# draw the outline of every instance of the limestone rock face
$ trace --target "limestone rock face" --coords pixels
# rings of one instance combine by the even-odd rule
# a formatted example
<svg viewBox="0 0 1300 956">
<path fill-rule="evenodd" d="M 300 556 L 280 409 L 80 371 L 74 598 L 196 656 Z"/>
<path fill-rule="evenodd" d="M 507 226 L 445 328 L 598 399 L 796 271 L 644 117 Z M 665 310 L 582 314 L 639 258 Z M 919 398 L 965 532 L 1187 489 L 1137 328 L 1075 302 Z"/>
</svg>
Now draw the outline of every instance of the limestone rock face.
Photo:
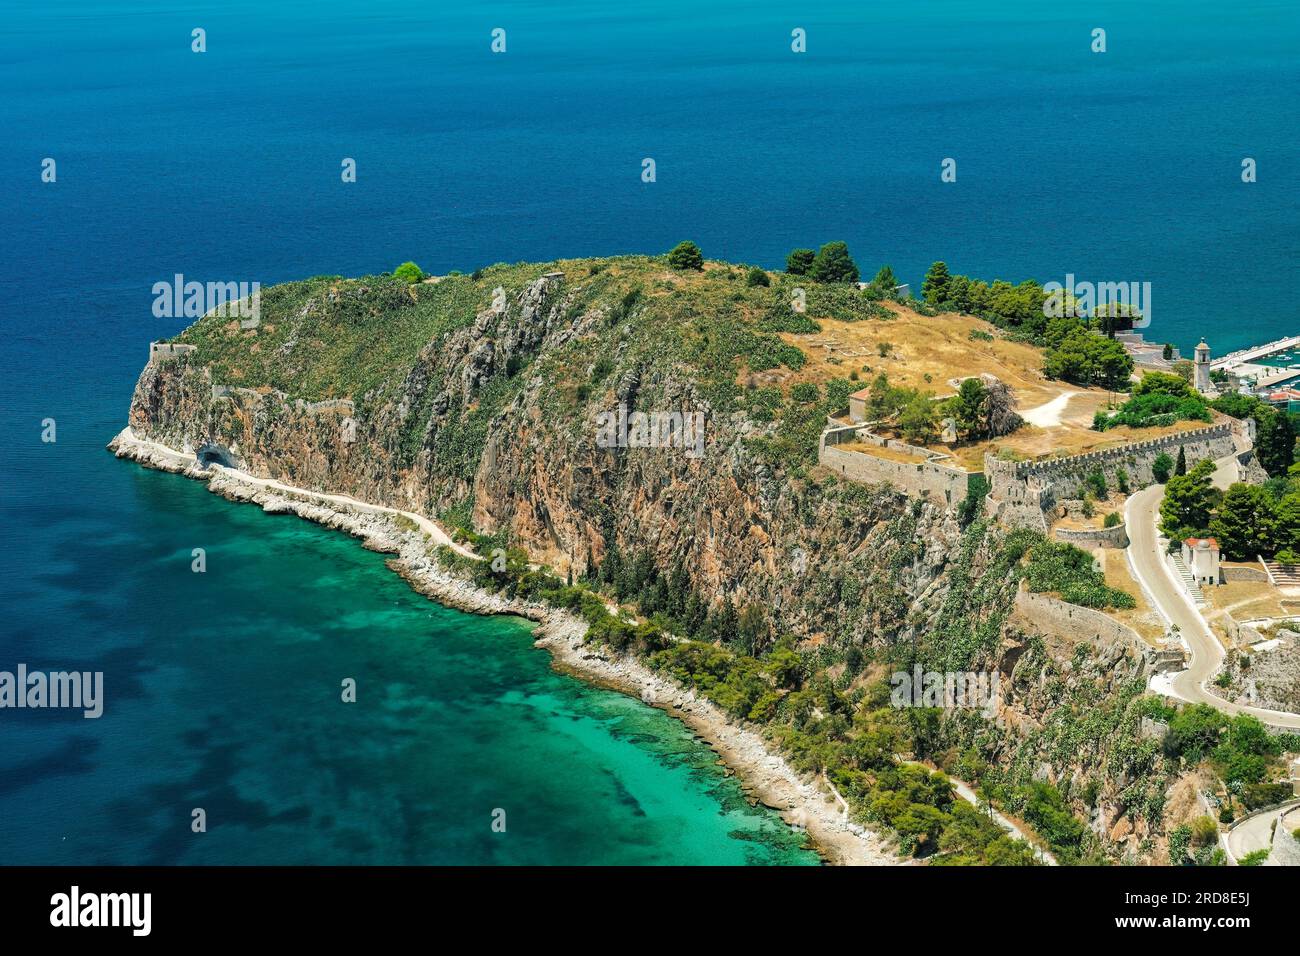
<svg viewBox="0 0 1300 956">
<path fill-rule="evenodd" d="M 603 310 L 576 308 L 562 281 L 542 277 L 505 299 L 502 307 L 476 311 L 472 322 L 427 342 L 395 377 L 400 386 L 383 394 L 347 395 L 356 408 L 348 414 L 309 407 L 261 382 L 221 380 L 201 351 L 143 368 L 132 399 L 128 421 L 137 436 L 188 451 L 211 442 L 238 449 L 244 467 L 255 475 L 437 517 L 452 507 L 467 509 L 480 532 L 506 531 L 535 561 L 578 574 L 600 563 L 612 543 L 624 555 L 648 554 L 665 573 L 680 565 L 703 600 L 761 605 L 773 615 L 773 631 L 881 647 L 910 638 L 948 595 L 945 574 L 961 530 L 947 507 L 910 501 L 888 490 L 834 483 L 822 487 L 756 456 L 747 442 L 770 435 L 774 426 L 738 411 L 716 416 L 690 370 L 645 354 L 626 358 L 624 350 L 580 352 L 584 371 L 603 361 L 613 366 L 598 388 L 577 402 L 548 376 L 530 371 L 552 356 L 569 354 L 609 322 Z M 704 413 L 704 453 L 696 458 L 679 448 L 601 447 L 597 417 L 622 403 L 629 413 L 678 410 Z M 282 318 L 271 312 L 265 324 L 286 323 L 293 334 L 274 350 L 302 370 L 311 368 L 310 337 L 297 335 L 304 316 L 367 296 L 365 288 L 322 296 Z M 491 405 L 504 382 L 510 384 L 507 399 Z M 259 348 L 256 329 L 247 333 L 249 350 Z"/>
</svg>

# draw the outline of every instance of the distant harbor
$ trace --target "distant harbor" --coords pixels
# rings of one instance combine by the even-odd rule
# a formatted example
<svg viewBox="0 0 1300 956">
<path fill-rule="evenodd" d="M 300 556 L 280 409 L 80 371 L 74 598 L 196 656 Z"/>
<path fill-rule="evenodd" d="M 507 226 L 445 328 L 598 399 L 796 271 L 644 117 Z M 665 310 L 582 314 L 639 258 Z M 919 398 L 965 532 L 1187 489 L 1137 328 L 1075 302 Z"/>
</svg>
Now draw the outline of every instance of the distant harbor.
<svg viewBox="0 0 1300 956">
<path fill-rule="evenodd" d="M 1300 336 L 1289 336 L 1263 344 L 1236 350 L 1211 360 L 1204 339 L 1198 349 L 1195 363 L 1196 384 L 1199 391 L 1213 393 L 1237 392 L 1256 396 L 1276 405 L 1300 405 L 1300 389 L 1289 387 L 1300 382 Z M 1144 341 L 1142 334 L 1137 332 L 1116 333 L 1116 339 L 1123 342 L 1139 367 L 1171 371 L 1182 358 L 1178 349 Z"/>
<path fill-rule="evenodd" d="M 1300 377 L 1300 356 L 1294 351 L 1300 344 L 1300 336 L 1290 336 L 1262 345 L 1236 351 L 1211 362 L 1211 369 L 1225 374 L 1236 390 L 1258 395 L 1266 400 L 1276 403 L 1295 401 L 1300 395 L 1287 388 L 1278 388 L 1294 382 Z M 1279 389 L 1279 394 L 1272 393 L 1269 389 Z"/>
</svg>

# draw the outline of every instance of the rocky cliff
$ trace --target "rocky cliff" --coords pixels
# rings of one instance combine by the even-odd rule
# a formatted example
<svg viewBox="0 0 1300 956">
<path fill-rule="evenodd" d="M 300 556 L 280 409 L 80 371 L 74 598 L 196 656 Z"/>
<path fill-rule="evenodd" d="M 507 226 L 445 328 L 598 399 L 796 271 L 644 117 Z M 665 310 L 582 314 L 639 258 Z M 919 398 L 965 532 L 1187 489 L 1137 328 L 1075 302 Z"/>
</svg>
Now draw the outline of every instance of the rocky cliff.
<svg viewBox="0 0 1300 956">
<path fill-rule="evenodd" d="M 911 638 L 908 613 L 933 592 L 960 530 L 947 508 L 916 506 L 889 492 L 809 478 L 800 461 L 784 462 L 750 441 L 772 437 L 779 425 L 758 420 L 725 386 L 749 371 L 742 359 L 721 371 L 694 327 L 648 291 L 630 308 L 622 303 L 630 290 L 645 288 L 647 267 L 639 263 L 611 286 L 607 271 L 550 278 L 492 274 L 400 289 L 391 280 L 313 281 L 267 292 L 261 324 L 252 330 L 210 315 L 179 338 L 198 347 L 190 356 L 150 363 L 141 374 L 131 403 L 130 423 L 137 435 L 179 448 L 226 455 L 255 474 L 429 515 L 471 520 L 477 532 L 505 535 L 537 561 L 580 575 L 601 562 L 612 542 L 624 555 L 649 554 L 664 571 L 681 564 L 706 604 L 728 596 L 738 607 L 753 604 L 772 611 L 772 631 L 864 643 Z M 423 296 L 432 300 L 431 336 L 372 378 L 319 385 L 321 360 L 348 364 L 335 356 L 353 310 L 373 309 L 380 336 L 390 311 L 416 310 Z M 629 413 L 701 412 L 705 418 L 702 456 L 675 447 L 601 448 L 599 416 L 623 404 Z M 441 283 L 471 286 L 482 300 L 462 316 L 447 315 Z M 350 399 L 355 409 L 309 407 L 332 398 Z M 740 283 L 707 274 L 693 281 L 726 288 Z"/>
</svg>

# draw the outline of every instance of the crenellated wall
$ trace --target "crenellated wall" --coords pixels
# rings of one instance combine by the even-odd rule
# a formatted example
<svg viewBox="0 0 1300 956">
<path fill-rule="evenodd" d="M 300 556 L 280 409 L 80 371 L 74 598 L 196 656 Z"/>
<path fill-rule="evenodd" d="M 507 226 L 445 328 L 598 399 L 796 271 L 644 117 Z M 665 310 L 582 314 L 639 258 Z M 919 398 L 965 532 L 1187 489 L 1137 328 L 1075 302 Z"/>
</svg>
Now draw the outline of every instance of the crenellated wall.
<svg viewBox="0 0 1300 956">
<path fill-rule="evenodd" d="M 1086 476 L 1099 469 L 1111 489 L 1118 489 L 1122 483 L 1135 490 L 1155 482 L 1152 465 L 1161 452 L 1175 458 L 1182 447 L 1189 469 L 1202 460 L 1216 460 L 1238 451 L 1243 459 L 1253 458 L 1237 422 L 1224 419 L 1211 425 L 1107 449 L 1062 458 L 1031 461 L 1007 461 L 986 453 L 983 474 L 991 485 L 985 510 L 1002 524 L 1048 532 L 1058 501 L 1081 498 Z M 953 507 L 965 498 L 970 480 L 980 472 L 967 472 L 948 463 L 945 456 L 892 439 L 886 439 L 861 426 L 830 426 L 821 434 L 818 462 L 844 477 L 867 483 L 889 483 L 912 496 L 926 495 Z M 836 445 L 853 441 L 865 442 L 916 458 L 915 463 L 839 449 Z M 1124 531 L 1084 534 L 1097 537 L 1096 544 L 1106 547 L 1124 547 L 1116 542 Z"/>
<path fill-rule="evenodd" d="M 1184 449 L 1189 470 L 1202 460 L 1215 460 L 1232 454 L 1238 450 L 1232 422 L 1224 420 L 1211 425 L 1103 450 L 1068 457 L 1027 462 L 1007 462 L 985 455 L 985 470 L 990 482 L 989 509 L 1002 523 L 1047 530 L 1046 515 L 1052 512 L 1058 501 L 1082 497 L 1081 490 L 1088 475 L 1099 469 L 1111 489 L 1120 487 L 1120 470 L 1125 471 L 1128 488 L 1137 489 L 1156 482 L 1151 466 L 1162 452 L 1176 459 L 1179 449 Z"/>
</svg>

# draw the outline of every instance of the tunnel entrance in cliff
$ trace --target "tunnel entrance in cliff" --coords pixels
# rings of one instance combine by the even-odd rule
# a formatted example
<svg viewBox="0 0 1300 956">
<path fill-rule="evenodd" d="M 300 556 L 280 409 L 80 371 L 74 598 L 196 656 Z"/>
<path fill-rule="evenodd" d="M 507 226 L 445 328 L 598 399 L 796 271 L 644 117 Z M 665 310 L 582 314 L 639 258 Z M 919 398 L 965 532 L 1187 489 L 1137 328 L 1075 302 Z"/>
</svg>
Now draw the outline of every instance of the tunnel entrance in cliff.
<svg viewBox="0 0 1300 956">
<path fill-rule="evenodd" d="M 216 443 L 208 443 L 199 447 L 196 453 L 196 458 L 199 464 L 205 468 L 214 463 L 226 468 L 238 469 L 239 465 L 236 457 L 226 446 Z"/>
</svg>

